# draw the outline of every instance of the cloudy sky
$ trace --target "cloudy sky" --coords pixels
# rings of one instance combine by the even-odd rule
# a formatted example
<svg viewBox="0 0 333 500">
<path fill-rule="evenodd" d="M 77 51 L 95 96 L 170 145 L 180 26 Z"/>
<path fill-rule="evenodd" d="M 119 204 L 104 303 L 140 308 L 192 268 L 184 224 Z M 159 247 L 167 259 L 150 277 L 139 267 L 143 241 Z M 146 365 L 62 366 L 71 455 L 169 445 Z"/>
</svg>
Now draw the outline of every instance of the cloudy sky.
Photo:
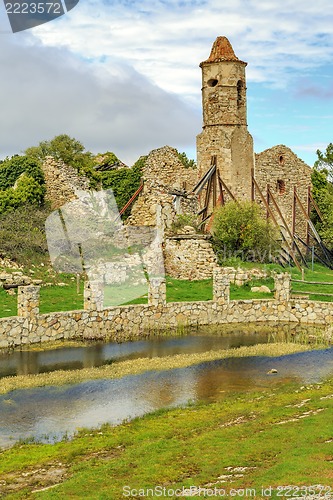
<svg viewBox="0 0 333 500">
<path fill-rule="evenodd" d="M 213 42 L 218 35 L 228 36 L 238 57 L 247 62 L 248 114 L 249 129 L 254 138 L 256 153 L 277 144 L 286 144 L 311 166 L 316 158 L 316 149 L 325 149 L 328 143 L 333 141 L 333 4 L 332 0 L 215 0 L 80 0 L 79 4 L 66 15 L 44 25 L 16 34 L 11 33 L 4 6 L 0 5 L 1 117 L 0 158 L 20 152 L 42 140 L 49 139 L 61 133 L 67 133 L 83 142 L 86 148 L 94 152 L 112 151 L 129 164 L 152 149 L 168 144 L 195 157 L 195 137 L 201 130 L 201 72 L 198 64 L 208 57 Z"/>
</svg>

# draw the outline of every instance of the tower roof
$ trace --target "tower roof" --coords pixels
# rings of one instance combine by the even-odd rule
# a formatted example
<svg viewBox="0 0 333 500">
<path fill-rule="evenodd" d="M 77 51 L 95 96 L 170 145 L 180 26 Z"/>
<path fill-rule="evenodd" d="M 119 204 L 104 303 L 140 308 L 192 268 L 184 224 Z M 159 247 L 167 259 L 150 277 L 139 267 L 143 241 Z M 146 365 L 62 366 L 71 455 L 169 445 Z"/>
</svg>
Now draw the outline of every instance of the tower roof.
<svg viewBox="0 0 333 500">
<path fill-rule="evenodd" d="M 211 50 L 209 58 L 201 63 L 200 65 L 219 62 L 230 61 L 239 62 L 243 64 L 248 64 L 238 59 L 239 58 L 235 54 L 231 44 L 227 38 L 223 36 L 216 37 L 216 39 Z"/>
</svg>

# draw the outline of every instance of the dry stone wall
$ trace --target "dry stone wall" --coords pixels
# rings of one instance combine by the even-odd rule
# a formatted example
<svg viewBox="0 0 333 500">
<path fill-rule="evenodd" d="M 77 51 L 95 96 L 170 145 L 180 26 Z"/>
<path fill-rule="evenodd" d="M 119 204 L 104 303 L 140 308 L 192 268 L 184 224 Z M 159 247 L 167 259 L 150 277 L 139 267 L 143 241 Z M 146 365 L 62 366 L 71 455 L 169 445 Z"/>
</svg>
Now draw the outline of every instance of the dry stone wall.
<svg viewBox="0 0 333 500">
<path fill-rule="evenodd" d="M 157 225 L 156 214 L 156 208 L 159 204 L 162 208 L 165 228 L 170 228 L 175 217 L 177 209 L 175 197 L 175 193 L 183 192 L 187 200 L 188 194 L 193 188 L 197 181 L 197 170 L 192 168 L 185 168 L 178 156 L 177 150 L 168 146 L 166 146 L 152 151 L 148 156 L 142 172 L 144 187 L 136 202 L 133 204 L 131 215 L 128 219 L 128 224 L 139 226 L 144 225 L 154 226 Z M 190 196 L 190 201 L 186 201 L 180 202 L 180 211 L 183 204 L 183 210 L 191 206 L 195 214 L 196 210 L 196 200 Z"/>
<path fill-rule="evenodd" d="M 297 193 L 306 210 L 307 208 L 308 186 L 311 186 L 311 168 L 304 162 L 289 148 L 283 145 L 278 145 L 255 155 L 255 178 L 262 192 L 266 197 L 267 185 L 269 185 L 276 200 L 287 223 L 290 228 L 292 227 L 292 212 L 294 192 L 294 186 L 296 187 Z M 306 223 L 304 215 L 299 206 L 297 206 L 296 213 L 296 231 L 300 236 L 304 238 L 306 231 Z M 273 203 L 270 203 L 273 213 L 282 226 L 282 220 L 274 207 Z M 257 197 L 259 201 L 259 195 Z"/>
<path fill-rule="evenodd" d="M 26 344 L 64 339 L 108 339 L 118 341 L 123 341 L 158 331 L 183 326 L 213 325 L 239 323 L 268 322 L 297 323 L 326 325 L 329 333 L 333 322 L 333 303 L 317 302 L 299 299 L 287 300 L 286 294 L 290 286 L 288 275 L 277 276 L 278 287 L 276 297 L 280 296 L 282 300 L 276 298 L 271 300 L 251 300 L 229 301 L 229 283 L 225 276 L 216 271 L 214 275 L 214 300 L 208 301 L 165 303 L 165 283 L 163 279 L 152 280 L 149 296 L 151 302 L 147 305 L 116 306 L 100 310 L 93 309 L 65 312 L 60 312 L 40 315 L 36 312 L 38 308 L 36 301 L 39 291 L 38 287 L 27 287 L 25 294 L 25 303 L 21 309 L 21 316 L 0 319 L 0 348 L 9 348 Z M 30 306 L 28 298 L 29 293 L 31 300 Z"/>
<path fill-rule="evenodd" d="M 167 275 L 177 279 L 198 280 L 212 277 L 213 270 L 217 265 L 216 257 L 213 250 L 208 236 L 204 235 L 195 235 L 191 236 L 179 235 L 180 236 L 169 237 L 165 239 L 164 248 L 165 271 Z"/>
<path fill-rule="evenodd" d="M 51 204 L 51 208 L 57 209 L 68 202 L 76 198 L 75 193 L 77 189 L 85 190 L 89 189 L 89 180 L 84 176 L 78 175 L 77 171 L 72 167 L 67 165 L 61 161 L 57 161 L 52 157 L 46 157 L 42 167 L 44 173 L 46 186 L 46 198 Z"/>
</svg>

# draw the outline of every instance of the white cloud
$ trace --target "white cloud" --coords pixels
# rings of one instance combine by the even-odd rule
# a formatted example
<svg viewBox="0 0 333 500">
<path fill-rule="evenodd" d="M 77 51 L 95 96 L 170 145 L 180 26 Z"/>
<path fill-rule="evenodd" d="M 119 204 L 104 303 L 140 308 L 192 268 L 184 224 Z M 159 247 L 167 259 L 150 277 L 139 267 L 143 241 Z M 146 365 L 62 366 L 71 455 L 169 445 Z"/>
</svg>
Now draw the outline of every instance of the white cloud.
<svg viewBox="0 0 333 500">
<path fill-rule="evenodd" d="M 201 130 L 201 72 L 197 64 L 208 57 L 212 43 L 218 35 L 228 35 L 238 57 L 248 62 L 247 75 L 248 83 L 256 82 L 265 86 L 285 89 L 306 79 L 307 96 L 297 94 L 298 100 L 319 96 L 318 88 L 330 91 L 329 85 L 314 85 L 313 75 L 317 70 L 325 78 L 332 70 L 333 48 L 333 0 L 302 1 L 288 0 L 283 1 L 232 0 L 226 3 L 219 0 L 190 0 L 120 1 L 81 0 L 77 7 L 65 16 L 25 33 L 0 37 L 1 48 L 0 57 L 2 72 L 0 100 L 2 112 L 0 154 L 12 153 L 60 133 L 69 133 L 83 142 L 87 148 L 97 151 L 113 150 L 125 161 L 130 162 L 140 155 L 167 143 L 189 151 L 193 150 L 196 134 Z M 271 105 L 264 107 L 265 99 L 259 113 L 272 113 Z M 274 113 L 275 126 L 280 127 L 275 108 Z M 285 115 L 280 123 L 285 124 Z"/>
<path fill-rule="evenodd" d="M 19 152 L 32 145 L 61 133 L 67 133 L 82 141 L 87 148 L 96 152 L 111 149 L 126 162 L 131 163 L 151 149 L 168 143 L 180 147 L 190 147 L 194 142 L 195 134 L 200 130 L 200 115 L 189 105 L 183 102 L 175 95 L 166 92 L 129 66 L 118 62 L 108 73 L 101 64 L 91 64 L 74 56 L 66 48 L 42 47 L 27 35 L 21 34 L 19 44 L 12 34 L 1 38 L 2 44 L 0 59 L 3 76 L 0 83 L 1 131 L 0 153 L 1 157 Z"/>
<path fill-rule="evenodd" d="M 288 84 L 290 72 L 314 68 L 331 61 L 333 54 L 333 5 L 331 0 L 319 0 L 315 3 L 308 1 L 302 3 L 288 0 L 282 3 L 275 0 L 266 0 L 262 2 L 251 0 L 237 0 L 226 4 L 218 0 L 208 0 L 204 2 L 184 2 L 156 0 L 153 4 L 149 2 L 132 2 L 130 6 L 127 2 L 116 1 L 111 3 L 82 2 L 65 20 L 40 26 L 33 32 L 46 44 L 60 44 L 88 57 L 97 58 L 103 54 L 111 60 L 116 59 L 124 60 L 166 90 L 184 94 L 193 97 L 200 74 L 196 65 L 208 56 L 212 41 L 219 35 L 227 35 L 231 39 L 237 55 L 250 63 L 248 75 L 249 80 L 265 82 L 280 86 Z M 63 28 L 59 31 L 60 22 Z"/>
</svg>

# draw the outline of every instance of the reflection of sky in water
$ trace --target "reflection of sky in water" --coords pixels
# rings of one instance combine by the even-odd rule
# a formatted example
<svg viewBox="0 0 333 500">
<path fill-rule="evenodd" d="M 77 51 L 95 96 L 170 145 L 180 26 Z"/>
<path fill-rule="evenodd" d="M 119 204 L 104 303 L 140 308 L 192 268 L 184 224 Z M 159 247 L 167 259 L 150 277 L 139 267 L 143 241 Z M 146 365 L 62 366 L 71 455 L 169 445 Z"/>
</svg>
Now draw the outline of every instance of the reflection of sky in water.
<svg viewBox="0 0 333 500">
<path fill-rule="evenodd" d="M 18 390 L 0 397 L 0 445 L 5 446 L 20 438 L 32 436 L 40 439 L 46 434 L 52 439 L 59 439 L 67 432 L 71 434 L 80 427 L 97 427 L 106 422 L 116 424 L 127 418 L 132 418 L 157 409 L 185 404 L 189 401 L 200 400 L 212 401 L 222 399 L 223 392 L 273 386 L 277 383 L 289 380 L 295 380 L 305 384 L 317 382 L 328 376 L 333 374 L 333 348 L 324 350 L 301 353 L 275 358 L 261 357 L 225 359 L 204 363 L 191 367 L 160 372 L 149 372 L 135 376 L 129 376 L 115 380 L 97 380 L 69 386 L 43 388 L 28 390 Z M 266 375 L 271 368 L 279 370 L 277 375 Z"/>
</svg>

